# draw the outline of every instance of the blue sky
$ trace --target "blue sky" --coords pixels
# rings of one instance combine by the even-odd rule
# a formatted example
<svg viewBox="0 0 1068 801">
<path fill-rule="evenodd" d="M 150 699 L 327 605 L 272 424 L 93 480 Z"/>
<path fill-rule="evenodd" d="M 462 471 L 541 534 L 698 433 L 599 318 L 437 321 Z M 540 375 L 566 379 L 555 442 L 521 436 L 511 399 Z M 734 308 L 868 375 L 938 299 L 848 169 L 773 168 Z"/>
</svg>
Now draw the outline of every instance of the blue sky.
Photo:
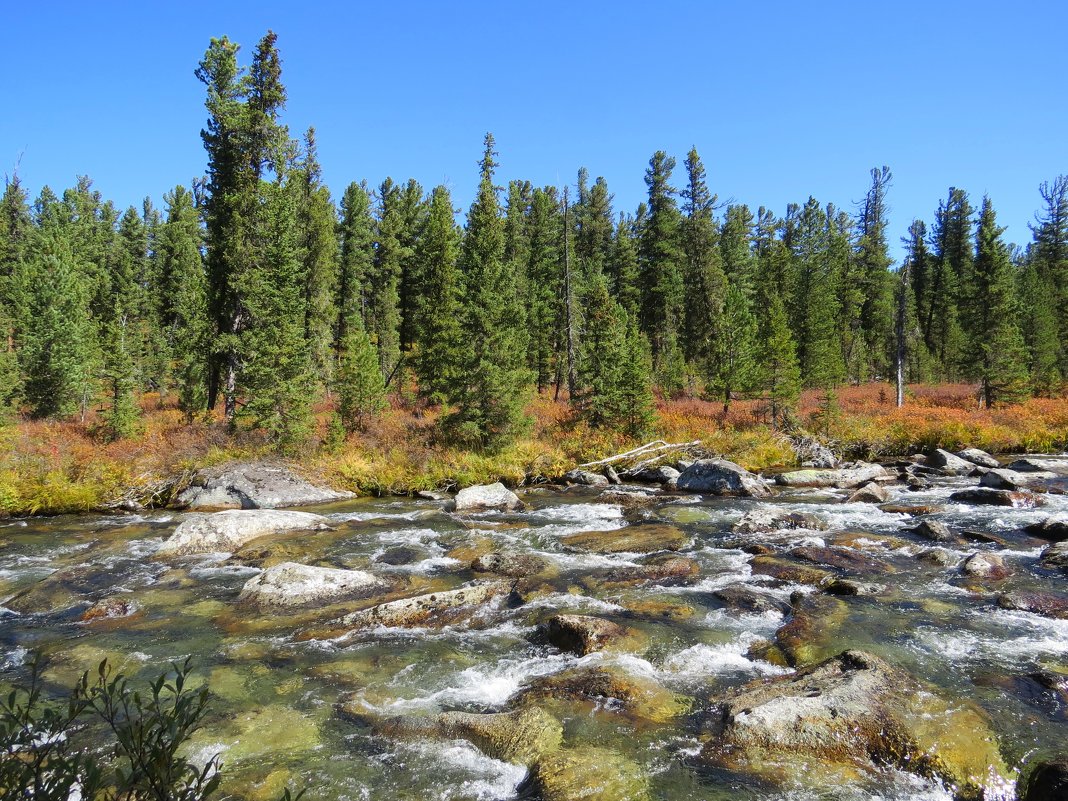
<svg viewBox="0 0 1068 801">
<path fill-rule="evenodd" d="M 678 158 L 677 184 L 687 149 L 697 146 L 719 199 L 770 207 L 777 213 L 811 195 L 850 209 L 866 192 L 870 168 L 887 163 L 893 170 L 891 234 L 894 245 L 915 216 L 929 222 L 950 185 L 966 188 L 976 205 L 989 192 L 1010 240 L 1023 243 L 1040 200 L 1037 185 L 1068 171 L 1068 92 L 1065 87 L 1064 35 L 1068 28 L 1068 3 L 1058 2 L 658 2 L 457 2 L 327 3 L 221 2 L 213 3 L 18 3 L 3 14 L 8 35 L 0 55 L 4 112 L 0 126 L 0 175 L 17 170 L 33 195 L 46 183 L 59 191 L 87 173 L 104 195 L 123 207 L 203 174 L 203 89 L 192 73 L 213 35 L 241 42 L 245 64 L 266 28 L 277 31 L 289 101 L 284 120 L 295 134 L 315 125 L 325 177 L 336 199 L 351 179 L 416 178 L 427 188 L 445 182 L 465 208 L 473 193 L 483 133 L 494 132 L 500 153 L 499 179 L 526 178 L 537 184 L 572 182 L 579 166 L 606 177 L 619 209 L 632 211 L 644 195 L 643 171 L 653 150 L 662 149 Z"/>
</svg>

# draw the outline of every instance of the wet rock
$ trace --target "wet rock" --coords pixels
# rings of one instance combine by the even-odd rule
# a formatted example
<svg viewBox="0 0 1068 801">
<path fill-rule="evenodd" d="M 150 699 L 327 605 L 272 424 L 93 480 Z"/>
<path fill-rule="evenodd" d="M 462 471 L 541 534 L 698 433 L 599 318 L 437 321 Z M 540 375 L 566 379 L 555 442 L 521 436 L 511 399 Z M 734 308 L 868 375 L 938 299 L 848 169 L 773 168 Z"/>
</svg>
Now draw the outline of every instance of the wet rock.
<svg viewBox="0 0 1068 801">
<path fill-rule="evenodd" d="M 481 556 L 472 561 L 471 566 L 472 570 L 479 572 L 491 573 L 512 578 L 524 578 L 556 572 L 553 564 L 547 560 L 537 555 L 519 552 L 493 552 Z"/>
<path fill-rule="evenodd" d="M 926 466 L 936 468 L 946 475 L 966 475 L 975 467 L 973 463 L 943 449 L 936 449 L 928 454 Z"/>
<path fill-rule="evenodd" d="M 439 715 L 436 722 L 441 737 L 447 739 L 461 738 L 470 742 L 490 757 L 515 764 L 530 765 L 535 763 L 539 758 L 558 749 L 562 740 L 562 725 L 553 716 L 535 707 L 528 707 L 506 713 L 484 714 L 457 712 L 449 712 Z"/>
<path fill-rule="evenodd" d="M 518 497 L 501 483 L 497 482 L 491 485 L 478 485 L 464 488 L 457 492 L 453 504 L 453 510 L 457 512 L 474 512 L 488 510 L 513 510 L 522 508 L 523 504 Z"/>
<path fill-rule="evenodd" d="M 1038 762 L 1034 766 L 1023 784 L 1022 791 L 1019 796 L 1020 801 L 1063 801 L 1068 798 L 1068 755 L 1057 759 Z"/>
<path fill-rule="evenodd" d="M 328 518 L 306 512 L 262 510 L 232 510 L 215 513 L 192 515 L 179 524 L 172 535 L 157 549 L 157 556 L 178 556 L 209 552 L 235 552 L 247 543 L 259 537 L 275 534 L 299 531 L 325 530 L 331 527 Z"/>
<path fill-rule="evenodd" d="M 650 483 L 675 485 L 681 474 L 679 470 L 667 465 L 663 465 L 652 467 L 646 467 L 636 471 L 628 471 L 627 475 L 628 479 L 646 483 Z"/>
<path fill-rule="evenodd" d="M 86 600 L 86 596 L 92 594 L 96 588 L 97 571 L 88 567 L 77 567 L 54 572 L 8 599 L 3 601 L 3 606 L 13 611 L 23 614 L 50 613 L 65 611 Z"/>
<path fill-rule="evenodd" d="M 703 459 L 695 462 L 684 470 L 678 478 L 677 486 L 680 491 L 718 495 L 728 495 L 760 498 L 769 496 L 771 492 L 764 480 L 734 463 L 724 459 Z"/>
<path fill-rule="evenodd" d="M 312 566 L 293 562 L 286 562 L 271 567 L 246 582 L 238 597 L 238 601 L 261 609 L 276 608 L 297 608 L 306 606 L 331 604 L 345 599 L 364 598 L 388 591 L 393 584 L 364 571 Z"/>
<path fill-rule="evenodd" d="M 581 532 L 560 538 L 561 545 L 570 549 L 594 553 L 648 553 L 665 550 L 678 551 L 688 546 L 691 541 L 690 537 L 677 527 L 664 524 L 637 524 L 610 531 Z"/>
<path fill-rule="evenodd" d="M 457 589 L 431 593 L 387 602 L 343 616 L 335 624 L 335 628 L 352 630 L 379 626 L 390 627 L 441 626 L 469 616 L 478 607 L 498 596 L 507 594 L 511 588 L 509 582 L 499 581 L 471 583 Z"/>
<path fill-rule="evenodd" d="M 909 491 L 923 491 L 929 489 L 931 486 L 930 482 L 920 476 L 910 475 L 906 480 L 906 485 Z"/>
<path fill-rule="evenodd" d="M 1039 591 L 1015 590 L 1000 595 L 997 600 L 999 607 L 1008 610 L 1024 611 L 1047 617 L 1059 619 L 1068 619 L 1068 596 L 1049 592 Z"/>
<path fill-rule="evenodd" d="M 625 510 L 640 510 L 648 508 L 661 501 L 660 491 L 642 487 L 623 485 L 606 489 L 595 499 L 601 502 L 618 504 Z"/>
<path fill-rule="evenodd" d="M 1068 514 L 1060 514 L 1049 517 L 1038 523 L 1032 524 L 1026 527 L 1027 533 L 1040 538 L 1055 542 L 1059 542 L 1068 540 Z"/>
<path fill-rule="evenodd" d="M 811 771 L 801 775 L 818 790 L 861 773 L 877 775 L 878 766 L 889 765 L 924 776 L 937 778 L 953 788 L 958 801 L 977 801 L 993 797 L 997 786 L 1003 786 L 1011 775 L 1001 758 L 994 735 L 984 714 L 969 702 L 948 703 L 918 683 L 912 676 L 878 658 L 859 651 L 847 651 L 796 674 L 749 685 L 731 693 L 717 705 L 718 712 L 710 723 L 713 735 L 701 754 L 708 763 L 779 783 L 798 779 L 797 764 L 809 763 Z"/>
<path fill-rule="evenodd" d="M 1047 461 L 1034 459 L 1025 457 L 1016 460 L 1007 465 L 1008 469 L 1016 472 L 1025 473 L 1044 473 L 1057 468 L 1065 463 L 1055 460 Z"/>
<path fill-rule="evenodd" d="M 823 591 L 829 594 L 840 596 L 876 596 L 885 592 L 885 586 L 874 582 L 865 582 L 851 579 L 839 578 L 834 578 L 823 585 Z"/>
<path fill-rule="evenodd" d="M 783 530 L 801 529 L 806 530 L 821 531 L 827 528 L 827 524 L 817 516 L 809 513 L 791 512 L 776 508 L 758 508 L 748 512 L 733 525 L 732 531 L 737 534 L 760 534 Z"/>
<path fill-rule="evenodd" d="M 801 436 L 791 438 L 791 446 L 798 461 L 802 467 L 824 469 L 835 468 L 838 464 L 838 460 L 832 449 L 812 437 Z"/>
<path fill-rule="evenodd" d="M 518 704 L 543 706 L 555 702 L 584 702 L 602 706 L 607 704 L 630 717 L 654 723 L 664 723 L 688 712 L 693 699 L 672 692 L 648 676 L 635 674 L 615 665 L 606 664 L 590 667 L 584 666 L 569 669 L 533 680 L 519 695 Z"/>
<path fill-rule="evenodd" d="M 967 576 L 990 580 L 1002 580 L 1011 574 L 1000 555 L 990 553 L 978 552 L 966 558 L 961 567 L 962 573 Z"/>
<path fill-rule="evenodd" d="M 1068 540 L 1050 545 L 1043 551 L 1039 562 L 1044 566 L 1054 568 L 1068 569 Z"/>
<path fill-rule="evenodd" d="M 1015 508 L 1032 508 L 1042 505 L 1043 501 L 1036 495 L 1027 491 L 1017 491 L 993 489 L 988 487 L 977 487 L 963 490 L 954 493 L 949 497 L 950 502 L 980 505 L 991 505 Z"/>
<path fill-rule="evenodd" d="M 797 593 L 791 597 L 792 614 L 788 621 L 776 632 L 775 643 L 786 664 L 796 668 L 815 663 L 826 658 L 837 649 L 833 644 L 834 636 L 847 619 L 849 612 L 848 604 L 836 597 L 817 593 Z"/>
<path fill-rule="evenodd" d="M 1023 489 L 1027 483 L 1041 477 L 1056 477 L 1051 473 L 1045 475 L 1032 473 L 1025 474 L 1006 469 L 991 469 L 980 480 L 981 487 L 988 487 L 996 489 L 1013 490 Z"/>
<path fill-rule="evenodd" d="M 223 465 L 198 471 L 188 488 L 181 492 L 174 503 L 180 508 L 205 509 L 263 509 L 327 503 L 354 497 L 352 492 L 334 490 L 314 485 L 282 465 L 262 462 Z"/>
<path fill-rule="evenodd" d="M 825 487 L 856 488 L 875 480 L 886 480 L 891 476 L 881 465 L 859 462 L 837 469 L 828 469 L 822 470 L 808 469 L 779 473 L 775 478 L 776 483 L 783 486 L 798 487 Z"/>
<path fill-rule="evenodd" d="M 955 453 L 955 456 L 966 461 L 978 466 L 992 469 L 1000 466 L 998 460 L 988 453 L 978 448 L 967 448 Z"/>
<path fill-rule="evenodd" d="M 916 558 L 920 561 L 942 568 L 947 568 L 955 566 L 959 561 L 959 557 L 951 551 L 944 548 L 929 548 L 917 554 Z"/>
<path fill-rule="evenodd" d="M 754 589 L 745 585 L 734 585 L 712 592 L 713 597 L 720 601 L 728 609 L 734 612 L 753 615 L 762 615 L 770 613 L 789 614 L 792 608 L 789 603 L 766 593 Z"/>
<path fill-rule="evenodd" d="M 422 561 L 430 556 L 430 552 L 424 548 L 410 545 L 399 545 L 388 548 L 375 558 L 375 562 L 392 566 L 399 566 L 413 564 Z"/>
<path fill-rule="evenodd" d="M 955 544 L 960 542 L 960 538 L 950 530 L 948 526 L 940 521 L 931 519 L 933 520 L 923 520 L 915 527 L 907 530 L 914 535 L 933 542 Z"/>
<path fill-rule="evenodd" d="M 876 483 L 869 483 L 864 485 L 857 490 L 847 499 L 846 503 L 868 503 L 879 504 L 886 503 L 890 497 L 889 491 L 881 485 Z"/>
<path fill-rule="evenodd" d="M 527 782 L 534 787 L 542 801 L 638 801 L 647 801 L 649 797 L 647 778 L 639 766 L 618 752 L 603 748 L 581 747 L 554 751 L 537 762 Z"/>
<path fill-rule="evenodd" d="M 659 622 L 687 620 L 697 614 L 697 609 L 685 601 L 668 595 L 654 596 L 643 593 L 636 593 L 619 599 L 618 603 L 625 608 L 627 617 L 651 620 Z"/>
<path fill-rule="evenodd" d="M 694 560 L 671 553 L 663 553 L 646 558 L 638 565 L 620 567 L 611 569 L 601 576 L 585 576 L 582 582 L 588 586 L 603 589 L 621 586 L 630 586 L 652 582 L 673 585 L 690 583 L 699 576 L 700 567 Z"/>
<path fill-rule="evenodd" d="M 813 586 L 819 586 L 834 576 L 830 571 L 798 563 L 770 555 L 760 555 L 754 557 L 750 562 L 752 574 L 767 575 L 782 581 Z"/>
<path fill-rule="evenodd" d="M 634 630 L 605 619 L 592 616 L 567 614 L 562 614 L 554 616 L 539 629 L 538 636 L 561 650 L 583 656 L 600 651 L 622 651 L 635 650 L 646 641 Z"/>
<path fill-rule="evenodd" d="M 891 504 L 884 504 L 879 507 L 881 511 L 891 514 L 903 514 L 911 516 L 924 516 L 941 512 L 944 508 L 934 505 Z"/>
<path fill-rule="evenodd" d="M 435 501 L 447 501 L 451 498 L 447 493 L 438 491 L 426 490 L 417 490 L 414 494 L 415 497 L 422 500 Z"/>
<path fill-rule="evenodd" d="M 797 559 L 846 571 L 866 574 L 871 573 L 883 573 L 888 571 L 888 566 L 866 554 L 858 552 L 850 548 L 809 546 L 802 546 L 790 550 L 789 555 Z"/>
<path fill-rule="evenodd" d="M 609 479 L 603 475 L 579 469 L 575 469 L 565 473 L 564 478 L 567 482 L 586 486 L 603 487 L 607 487 L 610 483 Z"/>
<path fill-rule="evenodd" d="M 121 618 L 131 616 L 138 610 L 138 606 L 130 598 L 119 596 L 112 596 L 98 601 L 84 611 L 80 617 L 81 622 L 88 622 L 96 620 Z"/>
</svg>

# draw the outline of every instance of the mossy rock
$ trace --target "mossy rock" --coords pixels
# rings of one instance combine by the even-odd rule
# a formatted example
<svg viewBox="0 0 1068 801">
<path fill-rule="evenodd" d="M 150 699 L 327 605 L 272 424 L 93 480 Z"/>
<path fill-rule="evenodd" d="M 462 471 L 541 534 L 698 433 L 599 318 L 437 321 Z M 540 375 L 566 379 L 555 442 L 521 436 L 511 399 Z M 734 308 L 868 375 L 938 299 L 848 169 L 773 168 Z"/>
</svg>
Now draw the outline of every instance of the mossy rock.
<svg viewBox="0 0 1068 801">
<path fill-rule="evenodd" d="M 265 706 L 240 712 L 220 726 L 208 724 L 193 735 L 187 746 L 188 752 L 210 752 L 214 745 L 221 751 L 221 760 L 226 764 L 266 759 L 310 752 L 321 745 L 319 722 L 285 705 L 270 704 Z"/>
<path fill-rule="evenodd" d="M 776 646 L 783 655 L 786 664 L 792 667 L 803 667 L 826 659 L 841 650 L 840 644 L 836 644 L 838 632 L 849 617 L 849 604 L 837 597 L 815 593 L 804 595 L 796 592 L 790 600 L 793 608 L 790 618 L 776 633 Z"/>
<path fill-rule="evenodd" d="M 560 703 L 564 712 L 576 702 L 601 707 L 607 701 L 629 718 L 661 725 L 689 712 L 693 702 L 691 698 L 673 692 L 649 677 L 637 676 L 613 664 L 594 667 L 578 667 L 536 679 L 519 695 L 518 703 L 525 705 L 554 706 Z"/>
<path fill-rule="evenodd" d="M 817 587 L 834 576 L 832 571 L 809 565 L 801 564 L 785 559 L 773 556 L 759 555 L 750 560 L 751 571 L 755 574 L 771 576 L 782 581 L 813 586 Z"/>
<path fill-rule="evenodd" d="M 535 765 L 529 780 L 544 801 L 647 801 L 650 797 L 647 777 L 641 767 L 617 751 L 602 748 L 586 747 L 559 750 L 545 756 Z"/>
<path fill-rule="evenodd" d="M 527 707 L 510 712 L 490 714 L 448 712 L 438 716 L 437 725 L 442 738 L 461 738 L 470 742 L 490 757 L 515 764 L 530 765 L 545 755 L 559 748 L 562 741 L 563 731 L 560 722 L 546 711 L 536 707 Z"/>
<path fill-rule="evenodd" d="M 610 531 L 582 532 L 562 537 L 560 541 L 563 546 L 569 549 L 601 554 L 616 553 L 650 553 L 663 550 L 678 551 L 688 546 L 692 541 L 686 533 L 674 526 L 663 524 L 637 524 Z"/>
</svg>

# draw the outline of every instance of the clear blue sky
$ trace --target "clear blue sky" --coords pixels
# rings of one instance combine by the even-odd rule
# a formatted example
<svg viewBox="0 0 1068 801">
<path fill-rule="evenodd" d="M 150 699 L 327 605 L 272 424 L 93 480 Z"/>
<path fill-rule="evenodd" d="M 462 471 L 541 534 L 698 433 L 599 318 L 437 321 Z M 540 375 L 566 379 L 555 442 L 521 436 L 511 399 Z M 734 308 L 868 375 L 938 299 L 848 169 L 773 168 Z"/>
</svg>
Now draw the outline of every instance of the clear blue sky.
<svg viewBox="0 0 1068 801">
<path fill-rule="evenodd" d="M 484 131 L 494 132 L 500 153 L 500 182 L 523 177 L 537 184 L 572 182 L 579 166 L 606 177 L 619 209 L 632 211 L 644 195 L 643 171 L 653 150 L 664 149 L 679 160 L 696 144 L 719 197 L 783 212 L 787 203 L 813 196 L 849 209 L 866 191 L 870 167 L 886 164 L 894 171 L 891 235 L 895 244 L 914 216 L 929 221 L 951 184 L 967 189 L 976 205 L 989 192 L 1010 241 L 1029 241 L 1027 225 L 1040 203 L 1038 184 L 1068 171 L 1068 96 L 1064 60 L 1068 3 L 1061 2 L 580 2 L 220 2 L 15 3 L 4 12 L 5 45 L 0 54 L 4 111 L 0 127 L 0 174 L 10 174 L 21 155 L 19 173 L 32 195 L 45 183 L 59 191 L 87 173 L 104 195 L 123 207 L 203 174 L 203 88 L 192 74 L 211 37 L 225 35 L 242 44 L 245 64 L 266 28 L 277 31 L 289 101 L 284 120 L 296 135 L 312 124 L 317 129 L 325 178 L 337 199 L 349 180 L 416 177 L 427 189 L 444 181 L 464 208 L 471 201 Z"/>
</svg>

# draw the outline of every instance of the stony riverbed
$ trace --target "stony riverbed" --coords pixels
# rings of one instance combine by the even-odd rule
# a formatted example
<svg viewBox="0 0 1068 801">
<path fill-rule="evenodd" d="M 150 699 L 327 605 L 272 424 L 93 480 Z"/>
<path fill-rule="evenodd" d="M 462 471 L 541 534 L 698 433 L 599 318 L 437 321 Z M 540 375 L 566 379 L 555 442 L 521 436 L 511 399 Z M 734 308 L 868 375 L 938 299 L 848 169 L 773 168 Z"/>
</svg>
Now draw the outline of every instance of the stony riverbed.
<svg viewBox="0 0 1068 801">
<path fill-rule="evenodd" d="M 230 797 L 274 799 L 285 784 L 308 788 L 308 799 L 645 799 L 884 799 L 1014 798 L 1017 774 L 1068 749 L 1068 598 L 1064 564 L 1051 556 L 1052 533 L 1034 527 L 1068 511 L 1068 456 L 1036 457 L 1024 493 L 1004 507 L 953 494 L 978 487 L 980 476 L 947 469 L 918 471 L 909 487 L 892 468 L 872 488 L 873 498 L 848 500 L 856 487 L 805 486 L 788 478 L 761 497 L 729 497 L 659 488 L 544 487 L 520 493 L 522 509 L 452 512 L 446 500 L 349 500 L 305 508 L 327 522 L 253 539 L 231 551 L 157 553 L 189 514 L 173 512 L 6 521 L 0 525 L 0 683 L 24 679 L 31 649 L 46 654 L 46 678 L 57 691 L 106 656 L 130 676 L 153 677 L 189 654 L 213 695 L 211 716 L 192 746 L 200 760 L 220 752 Z M 893 748 L 867 742 L 821 751 L 804 742 L 775 753 L 763 731 L 759 754 L 741 727 L 766 700 L 752 682 L 770 681 L 777 699 L 798 676 L 809 687 L 797 699 L 828 698 L 874 676 L 882 699 L 881 733 L 902 731 Z M 345 590 L 301 605 L 255 594 L 245 585 L 288 564 L 363 572 L 357 574 L 281 573 Z M 946 755 L 955 749 L 992 770 L 970 790 L 934 759 L 918 768 L 924 742 Z M 827 663 L 846 651 L 865 655 Z"/>
</svg>

